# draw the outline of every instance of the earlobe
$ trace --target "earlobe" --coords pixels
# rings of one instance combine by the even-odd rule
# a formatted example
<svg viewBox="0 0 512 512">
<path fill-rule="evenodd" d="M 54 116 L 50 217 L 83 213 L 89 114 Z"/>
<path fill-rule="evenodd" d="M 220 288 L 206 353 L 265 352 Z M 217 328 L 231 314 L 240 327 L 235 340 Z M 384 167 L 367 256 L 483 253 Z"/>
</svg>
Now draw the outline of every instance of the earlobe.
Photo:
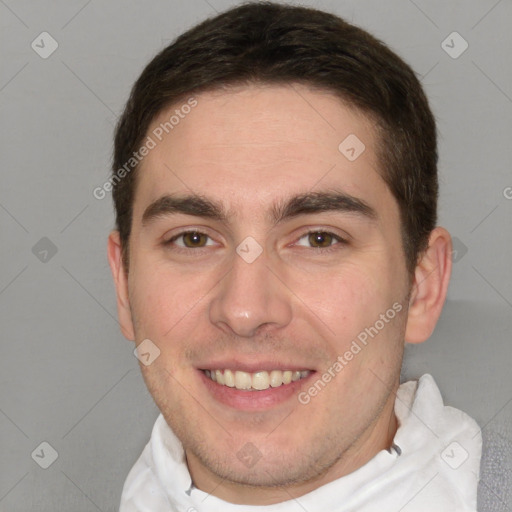
<svg viewBox="0 0 512 512">
<path fill-rule="evenodd" d="M 405 336 L 405 341 L 409 343 L 421 343 L 430 337 L 436 325 L 445 302 L 452 268 L 452 244 L 451 237 L 447 230 L 441 227 L 436 227 L 432 232 L 429 239 L 429 245 L 418 262 L 412 287 Z"/>
<path fill-rule="evenodd" d="M 122 248 L 118 231 L 112 231 L 108 238 L 107 254 L 116 290 L 117 308 L 119 321 L 123 335 L 129 340 L 135 340 L 133 324 L 129 302 L 128 287 L 128 278 L 124 268 L 122 257 Z"/>
</svg>

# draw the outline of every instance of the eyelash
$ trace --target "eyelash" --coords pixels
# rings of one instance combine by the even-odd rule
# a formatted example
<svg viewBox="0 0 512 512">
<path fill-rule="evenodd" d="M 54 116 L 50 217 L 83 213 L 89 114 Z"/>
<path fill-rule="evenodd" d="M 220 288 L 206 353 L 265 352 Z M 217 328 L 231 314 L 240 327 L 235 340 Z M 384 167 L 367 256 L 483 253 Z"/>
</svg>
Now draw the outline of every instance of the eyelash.
<svg viewBox="0 0 512 512">
<path fill-rule="evenodd" d="M 349 242 L 338 235 L 330 231 L 326 230 L 312 229 L 314 230 L 309 230 L 302 234 L 298 239 L 299 240 L 311 234 L 319 234 L 331 236 L 337 243 L 325 248 L 319 247 L 309 247 L 310 250 L 326 253 L 330 253 L 339 250 L 339 245 L 345 245 Z M 169 247 L 178 239 L 187 234 L 196 234 L 205 236 L 211 240 L 211 237 L 205 233 L 197 230 L 187 230 L 179 233 L 162 243 L 165 247 Z M 206 249 L 208 247 L 189 248 L 191 247 L 174 247 L 172 250 L 179 252 L 189 253 L 194 250 L 197 253 L 201 253 L 202 249 Z"/>
</svg>

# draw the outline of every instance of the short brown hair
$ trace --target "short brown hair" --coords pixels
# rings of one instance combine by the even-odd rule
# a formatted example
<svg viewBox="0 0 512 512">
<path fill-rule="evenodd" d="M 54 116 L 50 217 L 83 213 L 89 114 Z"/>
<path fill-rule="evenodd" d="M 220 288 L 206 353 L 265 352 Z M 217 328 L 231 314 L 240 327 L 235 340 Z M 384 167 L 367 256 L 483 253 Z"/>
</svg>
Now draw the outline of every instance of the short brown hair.
<svg viewBox="0 0 512 512">
<path fill-rule="evenodd" d="M 413 275 L 418 258 L 428 245 L 429 235 L 436 225 L 438 188 L 436 127 L 435 121 L 420 83 L 411 68 L 384 44 L 365 31 L 332 14 L 309 8 L 260 2 L 252 2 L 231 9 L 207 20 L 187 31 L 159 53 L 145 68 L 133 87 L 128 101 L 116 128 L 113 167 L 114 174 L 128 161 L 141 144 L 153 119 L 165 108 L 193 94 L 222 87 L 255 83 L 284 84 L 303 84 L 335 93 L 344 101 L 370 116 L 376 123 L 379 136 L 378 156 L 381 162 L 381 174 L 398 203 L 401 219 L 402 242 L 409 275 Z M 120 233 L 125 268 L 128 269 L 128 249 L 137 176 L 136 167 L 115 184 L 113 191 L 117 228 Z"/>
</svg>

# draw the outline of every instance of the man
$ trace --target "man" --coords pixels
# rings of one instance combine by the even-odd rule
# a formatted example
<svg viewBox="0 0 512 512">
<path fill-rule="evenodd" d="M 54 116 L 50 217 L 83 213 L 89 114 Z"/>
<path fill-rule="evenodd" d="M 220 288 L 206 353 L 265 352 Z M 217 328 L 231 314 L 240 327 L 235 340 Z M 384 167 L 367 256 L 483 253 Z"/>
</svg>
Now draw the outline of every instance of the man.
<svg viewBox="0 0 512 512">
<path fill-rule="evenodd" d="M 146 448 L 126 479 L 120 511 L 236 511 L 245 509 L 288 511 L 475 511 L 482 439 L 477 424 L 464 413 L 445 405 L 431 375 L 399 385 L 404 343 L 421 343 L 431 335 L 443 307 L 451 271 L 451 235 L 436 224 L 437 162 L 435 122 L 419 82 L 409 66 L 369 34 L 332 15 L 317 10 L 273 4 L 253 3 L 234 8 L 189 30 L 153 59 L 137 80 L 116 131 L 112 182 L 118 228 L 109 236 L 108 253 L 117 291 L 118 311 L 123 334 L 135 342 L 145 382 L 161 412 Z"/>
</svg>

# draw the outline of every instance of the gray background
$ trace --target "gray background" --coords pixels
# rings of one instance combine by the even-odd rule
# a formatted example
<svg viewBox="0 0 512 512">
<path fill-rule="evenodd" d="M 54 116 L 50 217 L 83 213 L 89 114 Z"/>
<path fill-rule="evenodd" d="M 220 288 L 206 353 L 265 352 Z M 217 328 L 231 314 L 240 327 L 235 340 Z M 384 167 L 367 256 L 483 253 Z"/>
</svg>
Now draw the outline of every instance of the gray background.
<svg viewBox="0 0 512 512">
<path fill-rule="evenodd" d="M 0 367 L 0 511 L 116 511 L 124 479 L 146 443 L 158 412 L 143 384 L 131 343 L 123 339 L 116 319 L 115 294 L 106 257 L 106 238 L 114 223 L 110 196 L 98 201 L 91 192 L 108 178 L 113 126 L 143 65 L 161 48 L 189 26 L 237 2 L 217 0 L 131 2 L 90 0 L 39 2 L 0 0 L 0 101 L 2 129 L 0 207 L 1 244 L 0 287 L 1 356 Z M 484 429 L 505 432 L 512 419 L 512 332 L 512 283 L 510 271 L 512 240 L 512 191 L 511 159 L 512 83 L 512 3 L 508 0 L 416 0 L 303 2 L 337 13 L 372 32 L 405 58 L 421 77 L 437 118 L 440 135 L 440 221 L 456 238 L 456 258 L 446 306 L 433 337 L 422 345 L 408 347 L 403 378 L 415 378 L 428 371 L 436 378 L 446 402 L 471 414 Z M 42 469 L 30 455 L 45 440 L 58 452 L 58 459 L 47 469 Z M 440 44 L 455 30 L 470 44 L 467 50 L 456 59 L 447 54 Z M 30 46 L 46 30 L 60 45 L 48 59 L 41 58 Z M 449 44 L 460 50 L 460 41 Z"/>
</svg>

